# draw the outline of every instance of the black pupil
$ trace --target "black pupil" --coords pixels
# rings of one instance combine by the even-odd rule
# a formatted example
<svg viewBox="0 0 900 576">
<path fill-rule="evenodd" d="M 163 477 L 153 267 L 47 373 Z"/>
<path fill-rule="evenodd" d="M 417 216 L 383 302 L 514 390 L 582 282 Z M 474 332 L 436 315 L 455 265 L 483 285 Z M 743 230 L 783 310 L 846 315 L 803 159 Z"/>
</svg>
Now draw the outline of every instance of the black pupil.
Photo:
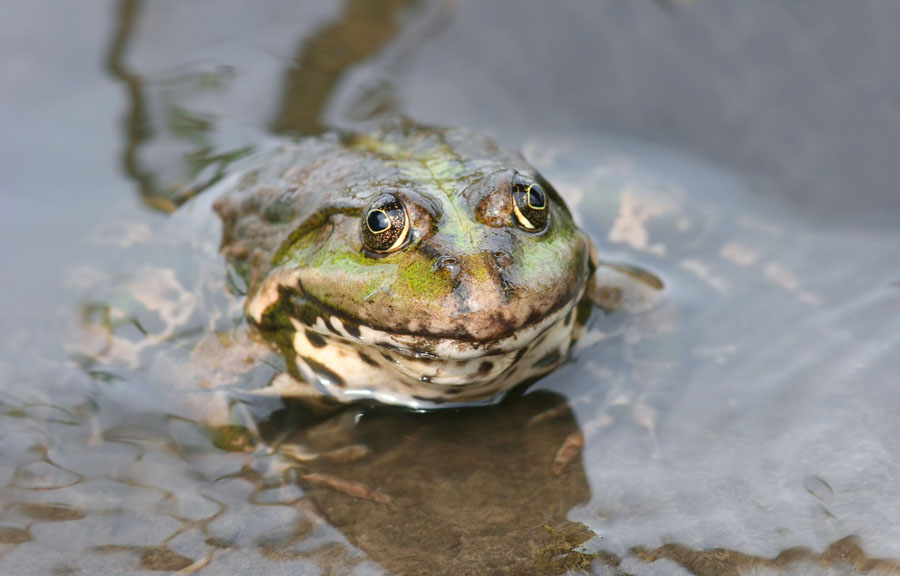
<svg viewBox="0 0 900 576">
<path fill-rule="evenodd" d="M 529 197 L 531 206 L 539 209 L 545 207 L 545 199 L 544 194 L 542 190 L 539 186 L 535 185 L 531 187 Z"/>
<path fill-rule="evenodd" d="M 377 210 L 375 210 L 370 212 L 367 219 L 367 223 L 370 229 L 374 232 L 382 232 L 386 230 L 390 227 L 390 220 L 384 212 Z"/>
</svg>

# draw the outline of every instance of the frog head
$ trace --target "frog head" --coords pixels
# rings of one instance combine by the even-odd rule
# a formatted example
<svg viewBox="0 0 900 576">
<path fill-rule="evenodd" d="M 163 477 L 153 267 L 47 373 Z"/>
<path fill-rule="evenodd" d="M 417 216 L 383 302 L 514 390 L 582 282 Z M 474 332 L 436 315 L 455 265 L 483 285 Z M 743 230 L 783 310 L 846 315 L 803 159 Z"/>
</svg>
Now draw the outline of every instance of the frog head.
<svg viewBox="0 0 900 576">
<path fill-rule="evenodd" d="M 589 239 L 576 226 L 559 193 L 522 157 L 477 134 L 459 130 L 439 130 L 406 124 L 374 133 L 319 140 L 304 153 L 296 152 L 294 190 L 279 197 L 294 203 L 292 227 L 271 258 L 269 266 L 253 284 L 246 308 L 249 317 L 263 326 L 280 326 L 295 330 L 294 344 L 305 380 L 314 379 L 332 395 L 364 397 L 408 405 L 412 399 L 470 401 L 494 396 L 536 370 L 523 370 L 519 363 L 551 369 L 567 351 L 574 307 L 583 292 L 589 272 Z"/>
</svg>

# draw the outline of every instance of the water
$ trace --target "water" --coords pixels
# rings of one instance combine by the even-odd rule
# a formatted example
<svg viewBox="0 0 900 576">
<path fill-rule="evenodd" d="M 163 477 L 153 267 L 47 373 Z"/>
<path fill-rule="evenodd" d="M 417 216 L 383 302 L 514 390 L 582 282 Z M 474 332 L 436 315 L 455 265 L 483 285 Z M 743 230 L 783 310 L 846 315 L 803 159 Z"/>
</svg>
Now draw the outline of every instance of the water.
<svg viewBox="0 0 900 576">
<path fill-rule="evenodd" d="M 0 266 L 0 572 L 7 574 L 140 573 L 453 573 L 740 574 L 899 573 L 900 554 L 897 434 L 900 296 L 899 166 L 892 158 L 900 143 L 895 5 L 873 2 L 799 2 L 787 6 L 730 2 L 490 2 L 274 2 L 97 2 L 75 8 L 52 2 L 6 3 L 0 30 Z M 423 121 L 479 127 L 520 148 L 568 198 L 607 263 L 639 267 L 664 280 L 662 292 L 609 266 L 600 275 L 614 313 L 594 313 L 571 362 L 543 380 L 519 401 L 492 408 L 432 416 L 354 409 L 321 418 L 274 400 L 250 401 L 239 391 L 275 377 L 281 363 L 239 323 L 241 298 L 230 291 L 218 245 L 221 230 L 209 207 L 231 160 L 284 134 L 310 134 L 331 125 L 352 126 L 400 113 Z"/>
</svg>

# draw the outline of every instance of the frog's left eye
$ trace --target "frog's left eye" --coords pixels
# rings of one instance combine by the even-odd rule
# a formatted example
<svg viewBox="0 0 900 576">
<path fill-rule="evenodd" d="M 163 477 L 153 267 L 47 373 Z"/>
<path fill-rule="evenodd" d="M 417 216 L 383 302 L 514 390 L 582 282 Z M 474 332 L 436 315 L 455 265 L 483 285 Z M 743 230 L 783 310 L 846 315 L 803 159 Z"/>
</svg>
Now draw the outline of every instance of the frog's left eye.
<svg viewBox="0 0 900 576">
<path fill-rule="evenodd" d="M 518 225 L 525 230 L 531 232 L 539 232 L 544 230 L 548 223 L 548 197 L 541 185 L 532 179 L 516 174 L 512 185 L 513 209 Z"/>
<path fill-rule="evenodd" d="M 392 194 L 383 194 L 375 199 L 366 210 L 361 225 L 361 235 L 364 245 L 369 249 L 378 253 L 388 253 L 400 249 L 406 242 L 410 228 L 409 219 L 405 205 Z"/>
</svg>

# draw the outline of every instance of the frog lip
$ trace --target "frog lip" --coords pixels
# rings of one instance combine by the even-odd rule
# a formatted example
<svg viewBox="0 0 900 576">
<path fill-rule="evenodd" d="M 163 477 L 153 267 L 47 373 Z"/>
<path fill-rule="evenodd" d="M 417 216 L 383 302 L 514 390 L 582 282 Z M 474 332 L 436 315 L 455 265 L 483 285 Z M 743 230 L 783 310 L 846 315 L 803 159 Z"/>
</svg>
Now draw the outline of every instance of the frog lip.
<svg viewBox="0 0 900 576">
<path fill-rule="evenodd" d="M 291 298 L 284 291 L 294 295 L 300 300 L 299 307 L 314 310 L 316 314 L 298 313 L 290 314 L 296 328 L 310 330 L 326 335 L 332 335 L 400 352 L 410 356 L 425 357 L 432 355 L 436 358 L 472 358 L 521 348 L 570 311 L 581 299 L 586 288 L 586 281 L 579 282 L 545 309 L 532 312 L 528 317 L 516 320 L 503 309 L 483 310 L 476 313 L 461 316 L 456 324 L 459 328 L 449 331 L 430 330 L 427 324 L 414 325 L 407 328 L 392 325 L 387 321 L 353 318 L 327 304 L 303 288 L 297 271 L 283 271 L 269 276 L 258 289 L 255 297 L 248 299 L 246 314 L 258 324 L 263 324 L 266 313 L 285 298 Z"/>
<path fill-rule="evenodd" d="M 289 396 L 294 395 L 309 396 L 308 383 L 323 394 L 345 402 L 375 402 L 419 410 L 426 410 L 490 404 L 497 402 L 517 386 L 547 373 L 564 361 L 573 336 L 575 317 L 567 312 L 565 316 L 556 314 L 550 321 L 554 323 L 544 329 L 537 325 L 527 328 L 533 333 L 527 338 L 518 339 L 526 344 L 517 349 L 478 350 L 466 355 L 441 358 L 433 353 L 420 353 L 392 344 L 388 347 L 371 341 L 372 334 L 346 334 L 344 324 L 336 318 L 320 319 L 312 326 L 290 319 L 295 329 L 292 339 L 298 376 L 304 385 L 291 378 L 256 392 L 265 395 Z M 382 338 L 392 338 L 387 333 L 379 333 Z M 331 325 L 323 334 L 326 322 Z"/>
<path fill-rule="evenodd" d="M 549 313 L 535 320 L 517 327 L 513 330 L 499 337 L 488 340 L 477 340 L 457 337 L 453 335 L 410 333 L 392 331 L 346 321 L 337 314 L 331 314 L 326 317 L 319 316 L 311 326 L 307 326 L 292 318 L 296 330 L 305 329 L 359 343 L 418 360 L 469 360 L 515 352 L 526 347 L 552 326 L 559 322 L 573 310 L 583 294 L 583 287 L 576 297 L 564 302 Z"/>
<path fill-rule="evenodd" d="M 529 331 L 530 327 L 542 323 L 548 318 L 571 306 L 580 299 L 589 277 L 573 270 L 559 282 L 536 285 L 511 287 L 491 281 L 475 282 L 469 277 L 465 285 L 449 294 L 432 299 L 426 298 L 404 301 L 401 295 L 395 298 L 380 291 L 377 298 L 357 306 L 352 298 L 321 294 L 318 285 L 308 289 L 302 275 L 298 274 L 297 289 L 302 299 L 308 301 L 316 312 L 344 319 L 344 323 L 362 329 L 368 327 L 404 340 L 417 339 L 426 344 L 437 341 L 452 341 L 471 346 L 485 346 Z M 325 302 L 319 296 L 336 304 L 337 309 Z"/>
</svg>

